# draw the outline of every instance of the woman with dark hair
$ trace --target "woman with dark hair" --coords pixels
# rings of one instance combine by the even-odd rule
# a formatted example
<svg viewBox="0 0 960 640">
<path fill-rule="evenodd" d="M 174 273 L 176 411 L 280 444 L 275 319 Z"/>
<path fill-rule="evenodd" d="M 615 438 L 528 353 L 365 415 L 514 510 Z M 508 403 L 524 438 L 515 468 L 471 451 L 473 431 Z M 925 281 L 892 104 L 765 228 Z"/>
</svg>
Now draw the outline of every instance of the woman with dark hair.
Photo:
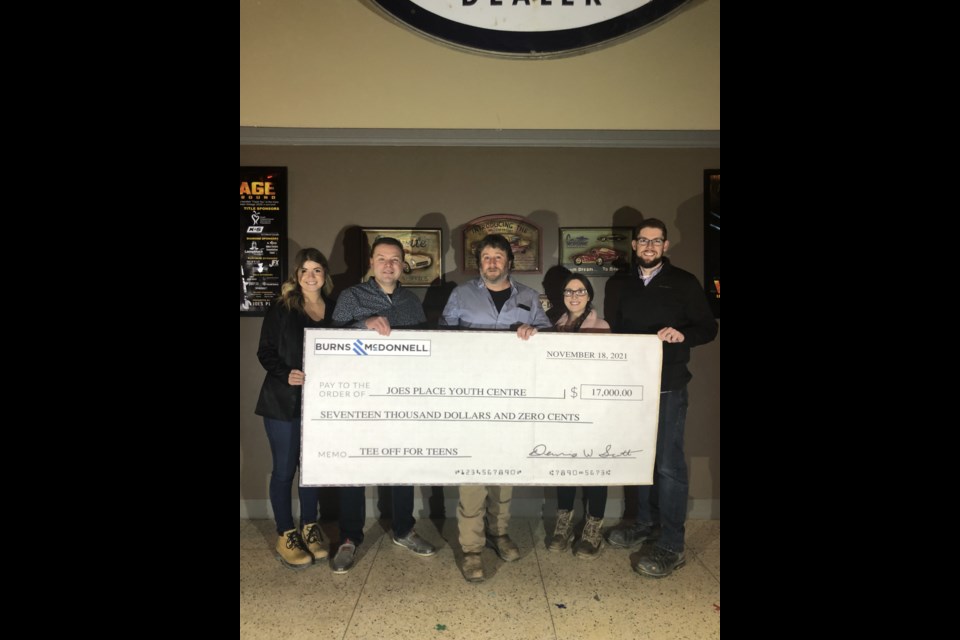
<svg viewBox="0 0 960 640">
<path fill-rule="evenodd" d="M 556 330 L 560 332 L 610 332 L 609 324 L 598 316 L 592 305 L 594 294 L 592 285 L 585 276 L 574 274 L 564 280 L 563 289 L 563 299 L 566 311 L 556 322 Z M 588 504 L 586 522 L 580 539 L 574 546 L 574 555 L 584 559 L 593 559 L 599 556 L 603 542 L 601 532 L 607 497 L 607 486 L 583 486 L 583 494 Z M 546 545 L 549 551 L 564 551 L 573 537 L 573 511 L 576 486 L 562 486 L 557 488 L 558 502 L 557 522 L 554 533 Z"/>
<path fill-rule="evenodd" d="M 315 487 L 299 487 L 301 514 L 299 528 L 293 522 L 291 489 L 300 458 L 302 388 L 304 383 L 303 360 L 304 329 L 330 326 L 332 307 L 327 298 L 333 289 L 326 259 L 316 248 L 306 248 L 298 252 L 295 258 L 296 269 L 282 285 L 280 296 L 267 312 L 263 322 L 257 357 L 267 372 L 254 413 L 263 417 L 273 461 L 269 492 L 278 534 L 276 550 L 284 564 L 293 568 L 306 566 L 328 555 L 317 522 L 320 489 Z"/>
</svg>

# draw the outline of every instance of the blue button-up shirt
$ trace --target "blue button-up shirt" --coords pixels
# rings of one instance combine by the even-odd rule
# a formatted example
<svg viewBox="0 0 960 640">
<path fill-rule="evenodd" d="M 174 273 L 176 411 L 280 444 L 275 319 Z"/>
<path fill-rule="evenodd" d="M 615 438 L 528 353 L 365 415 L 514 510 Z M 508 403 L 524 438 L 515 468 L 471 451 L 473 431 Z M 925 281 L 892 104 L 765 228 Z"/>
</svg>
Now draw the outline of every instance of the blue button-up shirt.
<svg viewBox="0 0 960 640">
<path fill-rule="evenodd" d="M 527 324 L 540 328 L 548 328 L 552 326 L 541 306 L 538 292 L 530 287 L 511 280 L 511 294 L 499 313 L 481 277 L 458 286 L 452 293 L 442 313 L 438 325 L 466 329 L 513 329 L 520 324 Z"/>
</svg>

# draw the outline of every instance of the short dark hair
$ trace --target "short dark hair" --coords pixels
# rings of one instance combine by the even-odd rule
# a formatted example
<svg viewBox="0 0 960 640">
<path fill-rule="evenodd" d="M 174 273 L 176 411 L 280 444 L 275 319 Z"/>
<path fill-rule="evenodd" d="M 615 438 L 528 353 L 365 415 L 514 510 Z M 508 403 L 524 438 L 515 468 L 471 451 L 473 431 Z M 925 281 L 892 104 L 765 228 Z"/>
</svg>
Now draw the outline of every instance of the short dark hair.
<svg viewBox="0 0 960 640">
<path fill-rule="evenodd" d="M 376 238 L 371 247 L 370 253 L 371 259 L 375 251 L 376 247 L 383 244 L 398 247 L 401 251 L 401 258 L 405 258 L 405 250 L 401 242 L 393 237 L 381 236 Z"/>
<path fill-rule="evenodd" d="M 510 242 L 502 234 L 489 234 L 480 241 L 475 250 L 475 258 L 479 269 L 481 269 L 481 263 L 480 256 L 484 248 L 490 247 L 504 251 L 507 257 L 509 267 L 512 271 L 513 266 L 514 256 Z"/>
<path fill-rule="evenodd" d="M 642 229 L 647 228 L 654 228 L 660 230 L 662 234 L 665 242 L 668 238 L 666 225 L 660 220 L 656 218 L 648 218 L 641 223 L 637 229 L 637 231 L 634 235 L 634 239 L 636 239 Z"/>
</svg>

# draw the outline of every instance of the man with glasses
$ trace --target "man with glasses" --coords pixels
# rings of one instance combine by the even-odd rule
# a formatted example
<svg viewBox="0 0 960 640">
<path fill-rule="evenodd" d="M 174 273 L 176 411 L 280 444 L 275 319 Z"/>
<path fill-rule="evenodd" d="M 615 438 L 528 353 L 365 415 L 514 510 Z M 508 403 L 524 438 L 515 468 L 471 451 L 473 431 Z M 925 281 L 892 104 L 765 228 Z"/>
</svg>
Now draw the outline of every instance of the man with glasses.
<svg viewBox="0 0 960 640">
<path fill-rule="evenodd" d="M 661 221 L 652 217 L 642 223 L 632 243 L 639 264 L 633 280 L 624 288 L 615 316 L 613 329 L 616 333 L 655 334 L 663 343 L 659 423 L 653 485 L 638 486 L 638 515 L 633 527 L 613 529 L 607 537 L 612 546 L 631 548 L 655 537 L 656 528 L 661 534 L 654 544 L 644 548 L 633 567 L 640 574 L 662 578 L 685 564 L 684 542 L 688 487 L 688 476 L 684 453 L 684 427 L 688 402 L 687 385 L 692 376 L 687 368 L 691 348 L 711 341 L 717 336 L 718 326 L 708 305 L 703 287 L 694 275 L 671 264 L 664 254 L 669 248 L 666 225 Z"/>
<path fill-rule="evenodd" d="M 501 234 L 489 234 L 480 241 L 475 251 L 480 277 L 459 285 L 451 294 L 439 322 L 441 328 L 501 330 L 515 330 L 521 339 L 527 340 L 541 328 L 550 328 L 551 324 L 541 306 L 538 291 L 511 279 L 514 257 L 510 242 Z M 519 549 L 507 534 L 513 486 L 464 485 L 459 487 L 459 501 L 457 513 L 460 543 L 464 553 L 461 569 L 466 580 L 472 582 L 482 581 L 485 577 L 481 557 L 484 546 L 490 546 L 503 561 L 510 562 L 520 559 Z M 485 536 L 485 514 L 487 518 Z"/>
</svg>

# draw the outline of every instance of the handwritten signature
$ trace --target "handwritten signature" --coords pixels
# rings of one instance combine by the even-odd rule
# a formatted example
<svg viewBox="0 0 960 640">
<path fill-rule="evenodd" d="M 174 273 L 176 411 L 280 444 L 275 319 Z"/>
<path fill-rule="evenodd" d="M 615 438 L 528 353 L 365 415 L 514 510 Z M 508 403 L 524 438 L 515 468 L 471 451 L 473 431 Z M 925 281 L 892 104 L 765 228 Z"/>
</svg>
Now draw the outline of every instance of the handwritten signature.
<svg viewBox="0 0 960 640">
<path fill-rule="evenodd" d="M 631 457 L 635 453 L 643 452 L 640 450 L 633 450 L 629 449 L 616 452 L 612 451 L 613 445 L 608 443 L 600 453 L 595 453 L 595 449 L 583 449 L 579 452 L 575 451 L 556 452 L 549 449 L 547 444 L 538 444 L 528 454 L 528 458 L 542 457 L 565 458 L 579 458 L 577 457 L 590 458 L 594 457 L 603 458 L 622 458 Z"/>
</svg>

